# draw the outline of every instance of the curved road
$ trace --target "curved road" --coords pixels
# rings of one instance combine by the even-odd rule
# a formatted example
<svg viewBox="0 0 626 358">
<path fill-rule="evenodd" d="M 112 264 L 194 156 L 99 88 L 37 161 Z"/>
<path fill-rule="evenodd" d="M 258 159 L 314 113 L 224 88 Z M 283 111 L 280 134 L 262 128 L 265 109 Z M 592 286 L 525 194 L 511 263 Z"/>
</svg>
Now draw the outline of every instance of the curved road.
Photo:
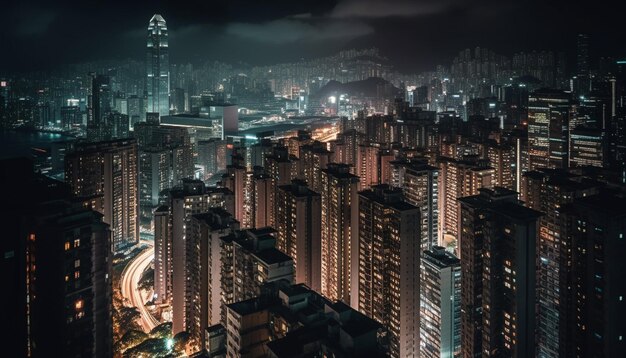
<svg viewBox="0 0 626 358">
<path fill-rule="evenodd" d="M 145 301 L 137 287 L 140 280 L 145 270 L 147 269 L 154 258 L 154 247 L 149 247 L 142 252 L 131 261 L 125 268 L 122 274 L 121 283 L 122 296 L 128 300 L 130 306 L 136 307 L 140 313 L 140 324 L 143 329 L 147 333 L 160 323 L 153 316 L 144 305 Z"/>
</svg>

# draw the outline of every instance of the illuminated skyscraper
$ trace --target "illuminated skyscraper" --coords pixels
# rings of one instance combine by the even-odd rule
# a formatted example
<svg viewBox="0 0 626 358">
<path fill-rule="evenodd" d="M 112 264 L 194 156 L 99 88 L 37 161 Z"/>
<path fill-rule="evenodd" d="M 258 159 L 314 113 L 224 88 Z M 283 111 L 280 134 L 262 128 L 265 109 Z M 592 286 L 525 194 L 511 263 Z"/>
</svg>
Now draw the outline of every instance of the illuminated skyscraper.
<svg viewBox="0 0 626 358">
<path fill-rule="evenodd" d="M 420 274 L 420 356 L 426 358 L 448 358 L 459 357 L 461 352 L 461 324 L 460 320 L 461 294 L 461 273 L 460 260 L 440 246 L 435 246 L 424 253 L 421 259 Z"/>
<path fill-rule="evenodd" d="M 320 243 L 321 227 L 321 216 L 320 195 L 312 190 L 302 180 L 293 180 L 291 185 L 279 185 L 277 193 L 277 200 L 280 204 L 277 208 L 276 222 L 277 236 L 277 248 L 294 259 L 296 282 L 305 284 L 312 289 L 319 291 L 320 287 L 321 261 L 321 247 Z"/>
<path fill-rule="evenodd" d="M 357 186 L 360 179 L 349 172 L 350 166 L 343 164 L 329 163 L 327 169 L 322 170 L 322 190 L 321 194 L 322 228 L 321 240 L 322 246 L 322 268 L 321 293 L 332 300 L 340 300 L 350 304 L 350 283 L 352 279 L 356 281 L 357 269 L 351 269 L 351 264 L 355 262 L 359 254 L 355 248 L 353 227 L 356 223 L 357 217 Z"/>
<path fill-rule="evenodd" d="M 104 222 L 110 225 L 114 250 L 117 251 L 138 242 L 139 238 L 139 228 L 138 163 L 137 142 L 133 139 L 77 144 L 73 152 L 66 155 L 65 160 L 65 180 L 70 186 L 75 195 L 84 200 L 94 201 L 92 208 L 104 214 Z"/>
<path fill-rule="evenodd" d="M 356 299 L 359 311 L 374 319 L 384 325 L 390 334 L 390 349 L 391 357 L 410 357 L 419 356 L 419 333 L 420 281 L 419 266 L 421 251 L 420 246 L 421 242 L 420 237 L 421 230 L 419 209 L 403 200 L 401 189 L 393 189 L 386 184 L 374 186 L 369 190 L 359 192 L 358 213 L 358 224 L 354 240 L 359 240 L 354 246 L 356 250 L 358 282 L 351 282 L 352 293 L 356 292 Z"/>
<path fill-rule="evenodd" d="M 428 250 L 434 245 L 438 245 L 439 241 L 439 172 L 438 168 L 431 166 L 424 162 L 395 162 L 395 169 L 398 173 L 398 186 L 403 189 L 404 193 L 405 201 L 420 208 L 421 222 L 421 252 Z"/>
<path fill-rule="evenodd" d="M 167 30 L 166 22 L 160 14 L 155 14 L 150 20 L 148 30 L 146 65 L 147 74 L 146 87 L 148 103 L 147 106 L 147 112 L 156 112 L 163 116 L 169 115 L 169 89 L 170 91 L 169 71 L 168 28 Z"/>
<path fill-rule="evenodd" d="M 537 285 L 538 306 L 537 325 L 537 357 L 561 357 L 574 356 L 572 336 L 572 325 L 577 314 L 572 314 L 571 309 L 575 300 L 573 292 L 572 260 L 573 256 L 572 234 L 568 228 L 565 217 L 569 204 L 577 199 L 594 194 L 597 190 L 596 185 L 581 180 L 566 172 L 558 170 L 529 171 L 523 175 L 522 198 L 527 207 L 546 213 L 539 221 L 539 237 L 537 249 L 538 260 Z"/>
<path fill-rule="evenodd" d="M 463 225 L 460 236 L 460 252 L 462 273 L 461 278 L 461 326 L 462 358 L 482 357 L 482 322 L 483 266 L 483 229 L 486 217 L 485 212 L 490 205 L 496 205 L 501 202 L 517 202 L 517 193 L 509 190 L 500 190 L 494 191 L 483 189 L 484 195 L 465 198 L 460 198 L 460 217 Z"/>
<path fill-rule="evenodd" d="M 571 326 L 574 331 L 572 357 L 626 357 L 626 322 L 623 318 L 626 314 L 626 281 L 621 278 L 626 269 L 626 261 L 623 256 L 626 249 L 626 200 L 613 194 L 602 193 L 598 195 L 575 200 L 571 211 L 566 214 L 572 239 L 573 293 L 574 303 L 571 310 L 574 321 Z"/>
<path fill-rule="evenodd" d="M 517 193 L 505 188 L 486 189 L 482 188 L 479 195 L 459 198 L 461 226 L 460 234 L 462 279 L 461 284 L 461 307 L 462 343 L 463 357 L 487 356 L 510 357 L 526 357 L 533 356 L 535 352 L 536 290 L 536 247 L 538 228 L 538 220 L 541 213 L 523 206 L 516 200 Z"/>
<path fill-rule="evenodd" d="M 577 54 L 576 52 L 577 60 L 577 68 L 576 68 L 578 76 L 585 76 L 589 75 L 589 36 L 585 34 L 578 34 L 577 39 Z"/>
<path fill-rule="evenodd" d="M 113 352 L 111 312 L 112 300 L 111 266 L 112 258 L 110 232 L 99 213 L 86 209 L 72 196 L 68 187 L 62 183 L 34 172 L 33 164 L 28 160 L 19 158 L 0 161 L 3 171 L 0 177 L 0 185 L 7 189 L 3 196 L 7 208 L 0 217 L 2 236 L 0 247 L 4 259 L 0 260 L 0 277 L 3 283 L 3 318 L 12 324 L 3 334 L 4 344 L 2 355 L 10 357 L 70 356 L 75 357 L 112 357 Z"/>
<path fill-rule="evenodd" d="M 451 249 L 458 250 L 459 228 L 460 219 L 458 213 L 459 204 L 456 198 L 477 194 L 480 188 L 487 188 L 492 187 L 492 181 L 494 170 L 493 168 L 477 164 L 473 162 L 464 161 L 447 158 L 441 158 L 440 166 L 439 187 L 442 194 L 439 199 L 440 211 L 440 222 L 442 233 L 441 245 Z"/>
<path fill-rule="evenodd" d="M 574 115 L 574 109 L 569 93 L 557 90 L 544 89 L 535 92 L 529 96 L 528 119 L 528 139 L 529 169 L 534 170 L 540 168 L 567 168 L 568 164 L 569 140 L 569 127 Z"/>
</svg>

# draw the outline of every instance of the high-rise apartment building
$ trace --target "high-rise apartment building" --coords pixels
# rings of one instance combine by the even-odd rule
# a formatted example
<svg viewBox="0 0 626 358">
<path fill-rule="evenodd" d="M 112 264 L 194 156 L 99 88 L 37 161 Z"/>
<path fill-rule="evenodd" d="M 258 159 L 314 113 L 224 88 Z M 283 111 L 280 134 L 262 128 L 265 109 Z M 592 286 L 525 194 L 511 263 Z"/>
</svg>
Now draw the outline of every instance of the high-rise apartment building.
<svg viewBox="0 0 626 358">
<path fill-rule="evenodd" d="M 572 328 L 574 317 L 571 311 L 574 302 L 572 272 L 573 247 L 565 216 L 568 205 L 577 199 L 594 194 L 598 189 L 598 183 L 590 183 L 564 171 L 544 169 L 539 171 L 531 171 L 523 174 L 522 199 L 528 207 L 545 213 L 539 220 L 539 239 L 537 245 L 537 295 L 538 301 L 537 324 L 537 356 L 552 357 L 573 356 Z"/>
<path fill-rule="evenodd" d="M 405 201 L 419 208 L 421 217 L 421 251 L 425 251 L 438 244 L 440 240 L 439 227 L 439 198 L 440 194 L 439 185 L 439 169 L 424 162 L 408 162 L 400 161 L 393 163 L 394 169 L 397 174 L 398 181 L 393 185 L 401 188 L 404 192 Z"/>
<path fill-rule="evenodd" d="M 30 357 L 49 356 L 51 351 L 60 356 L 85 357 L 112 357 L 112 276 L 111 268 L 112 256 L 110 231 L 99 213 L 83 207 L 65 184 L 35 173 L 32 162 L 25 159 L 0 160 L 2 168 L 11 168 L 0 175 L 0 185 L 8 190 L 3 197 L 11 207 L 0 216 L 3 233 L 0 248 L 4 254 L 0 264 L 0 276 L 4 283 L 4 294 L 3 303 L 7 306 L 2 315 L 12 325 L 2 334 L 7 341 L 2 354 L 13 357 Z"/>
<path fill-rule="evenodd" d="M 626 323 L 622 318 L 626 313 L 624 302 L 626 298 L 626 282 L 619 278 L 626 269 L 626 263 L 622 254 L 626 249 L 626 200 L 610 192 L 579 199 L 572 204 L 572 211 L 566 214 L 572 237 L 573 296 L 574 302 L 572 309 L 573 322 L 570 327 L 573 331 L 572 348 L 572 357 L 600 356 L 605 357 L 619 357 L 626 355 Z"/>
<path fill-rule="evenodd" d="M 420 283 L 419 264 L 421 253 L 421 232 L 420 209 L 402 200 L 402 190 L 392 188 L 385 184 L 375 186 L 370 190 L 359 192 L 358 209 L 358 229 L 354 239 L 359 241 L 354 245 L 358 252 L 357 273 L 358 281 L 352 283 L 353 307 L 384 325 L 390 335 L 390 352 L 392 357 L 419 356 L 419 323 L 420 319 L 419 308 Z"/>
<path fill-rule="evenodd" d="M 523 206 L 517 200 L 517 193 L 504 188 L 486 189 L 482 188 L 479 195 L 460 198 L 461 208 L 461 287 L 461 327 L 462 351 L 464 357 L 487 356 L 515 356 L 520 357 L 533 356 L 535 352 L 536 306 L 536 247 L 538 231 L 538 220 L 541 213 Z"/>
<path fill-rule="evenodd" d="M 430 249 L 425 251 L 421 259 L 420 270 L 420 356 L 427 358 L 438 358 L 442 357 L 449 358 L 460 357 L 461 351 L 461 271 L 460 260 L 440 246 L 434 246 Z"/>
<path fill-rule="evenodd" d="M 168 280 L 172 283 L 172 295 L 166 299 L 172 303 L 173 317 L 173 333 L 184 331 L 194 318 L 186 315 L 185 307 L 188 295 L 187 278 L 189 274 L 188 269 L 188 253 L 194 253 L 198 249 L 190 238 L 192 226 L 191 219 L 193 215 L 207 212 L 210 207 L 222 207 L 232 214 L 233 210 L 233 203 L 232 192 L 224 188 L 207 188 L 202 181 L 186 179 L 182 181 L 182 186 L 170 191 L 169 214 L 169 235 L 155 236 L 155 241 L 170 240 L 172 244 L 168 243 L 158 245 L 171 245 L 171 271 L 166 273 L 172 277 Z M 155 271 L 163 271 L 163 268 L 155 267 Z"/>
<path fill-rule="evenodd" d="M 104 222 L 110 225 L 114 250 L 118 251 L 139 241 L 139 228 L 138 215 L 139 211 L 137 142 L 133 139 L 122 139 L 110 141 L 87 143 L 78 143 L 74 146 L 74 150 L 65 156 L 65 180 L 70 186 L 74 194 L 84 200 L 92 198 L 102 198 L 95 201 L 98 206 L 93 208 L 104 215 Z"/>
<path fill-rule="evenodd" d="M 350 283 L 357 280 L 356 273 L 356 266 L 352 267 L 358 257 L 354 227 L 357 222 L 358 205 L 357 188 L 359 178 L 350 173 L 350 167 L 346 164 L 329 163 L 326 169 L 322 170 L 322 183 L 321 202 L 322 223 L 321 244 L 322 248 L 321 259 L 322 274 L 321 285 L 321 293 L 332 300 L 340 300 L 350 304 Z"/>
<path fill-rule="evenodd" d="M 460 246 L 458 242 L 459 238 L 459 227 L 460 223 L 458 198 L 477 194 L 479 189 L 492 187 L 494 169 L 474 162 L 458 160 L 442 157 L 440 163 L 439 187 L 442 194 L 439 198 L 440 216 L 440 221 L 442 236 L 441 245 L 458 253 Z"/>
<path fill-rule="evenodd" d="M 283 185 L 278 187 L 277 198 L 279 204 L 276 219 L 277 241 L 277 248 L 293 258 L 295 269 L 295 283 L 303 283 L 315 290 L 319 291 L 321 286 L 321 195 L 311 190 L 304 181 L 294 179 L 290 185 Z"/>
</svg>

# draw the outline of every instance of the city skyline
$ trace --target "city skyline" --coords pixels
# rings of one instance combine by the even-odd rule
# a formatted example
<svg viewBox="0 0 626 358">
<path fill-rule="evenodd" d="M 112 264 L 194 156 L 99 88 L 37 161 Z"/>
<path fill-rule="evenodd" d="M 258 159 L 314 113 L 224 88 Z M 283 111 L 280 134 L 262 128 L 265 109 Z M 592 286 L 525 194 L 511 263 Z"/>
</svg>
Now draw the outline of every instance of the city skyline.
<svg viewBox="0 0 626 358">
<path fill-rule="evenodd" d="M 450 58 L 426 71 L 405 73 L 393 51 L 405 50 L 405 61 L 413 61 L 423 43 L 405 41 L 402 22 L 425 23 L 435 18 L 474 20 L 527 14 L 548 9 L 566 17 L 582 10 L 561 4 L 478 1 L 341 1 L 316 3 L 305 1 L 261 8 L 254 4 L 234 18 L 216 20 L 245 3 L 215 4 L 211 16 L 246 52 L 260 45 L 255 62 L 235 65 L 214 61 L 200 51 L 201 63 L 177 62 L 186 40 L 172 29 L 194 28 L 201 17 L 178 5 L 144 17 L 141 43 L 142 59 L 101 60 L 71 64 L 61 55 L 61 70 L 0 74 L 0 181 L 6 210 L 0 217 L 6 235 L 0 242 L 0 280 L 7 283 L 9 295 L 1 319 L 14 325 L 7 333 L 7 356 L 138 357 L 280 358 L 303 357 L 475 358 L 502 357 L 573 358 L 626 356 L 626 281 L 619 278 L 626 268 L 626 82 L 626 61 L 616 45 L 604 49 L 605 40 L 576 21 L 544 38 L 549 49 L 527 51 L 525 45 L 543 26 L 538 14 L 535 29 L 517 29 L 527 40 L 516 39 L 514 30 L 498 45 L 479 47 L 471 42 L 490 42 L 478 25 L 467 32 Z M 46 32 L 61 16 L 54 12 L 36 30 Z M 315 56 L 304 60 L 298 46 L 308 45 Z M 216 41 L 209 49 L 238 55 Z M 105 26 L 99 29 L 115 38 L 124 27 L 113 31 Z M 375 37 L 384 35 L 387 44 L 377 47 Z M 290 45 L 292 55 L 281 55 L 280 47 Z M 109 52 L 121 56 L 125 51 L 112 45 Z M 36 35 L 18 24 L 13 31 Z M 105 10 L 86 16 L 97 22 Z M 599 26 L 590 11 L 586 24 Z M 421 53 L 436 64 L 437 53 Z M 119 17 L 120 25 L 134 12 Z M 557 44 L 552 34 L 565 38 Z"/>
</svg>

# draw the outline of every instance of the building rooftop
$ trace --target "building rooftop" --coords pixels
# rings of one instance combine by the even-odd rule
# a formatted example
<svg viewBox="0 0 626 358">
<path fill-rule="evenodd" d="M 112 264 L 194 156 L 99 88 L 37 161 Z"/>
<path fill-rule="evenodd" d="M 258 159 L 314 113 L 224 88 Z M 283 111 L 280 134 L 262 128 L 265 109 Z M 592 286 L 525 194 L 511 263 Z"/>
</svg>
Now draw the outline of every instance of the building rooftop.
<svg viewBox="0 0 626 358">
<path fill-rule="evenodd" d="M 291 257 L 285 254 L 281 251 L 275 248 L 269 248 L 255 253 L 255 256 L 265 263 L 271 265 L 285 262 L 294 261 Z"/>
<path fill-rule="evenodd" d="M 445 268 L 453 266 L 460 266 L 460 260 L 453 254 L 445 250 L 445 248 L 440 246 L 433 246 L 431 250 L 424 251 L 424 259 L 440 268 Z"/>
</svg>

